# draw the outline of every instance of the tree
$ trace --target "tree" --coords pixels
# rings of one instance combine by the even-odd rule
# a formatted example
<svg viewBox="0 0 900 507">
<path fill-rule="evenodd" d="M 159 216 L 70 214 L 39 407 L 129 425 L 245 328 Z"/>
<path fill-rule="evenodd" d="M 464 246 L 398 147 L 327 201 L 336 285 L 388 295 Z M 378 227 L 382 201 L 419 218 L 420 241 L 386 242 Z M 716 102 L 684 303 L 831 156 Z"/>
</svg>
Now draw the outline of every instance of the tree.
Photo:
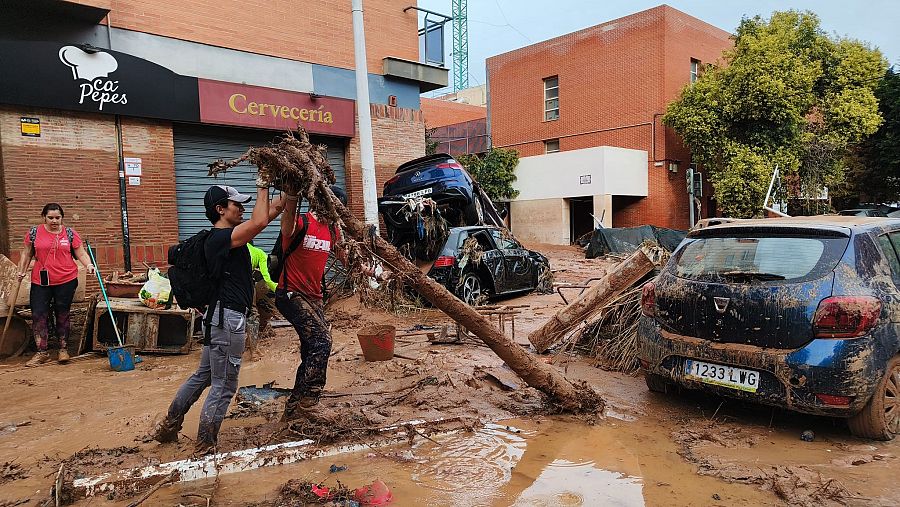
<svg viewBox="0 0 900 507">
<path fill-rule="evenodd" d="M 851 147 L 876 131 L 882 121 L 874 91 L 886 68 L 886 62 L 879 51 L 855 40 L 829 37 L 821 28 L 818 17 L 810 12 L 774 12 L 768 21 L 760 17 L 744 18 L 736 31 L 734 47 L 724 53 L 724 65 L 710 65 L 695 83 L 684 88 L 677 100 L 669 104 L 662 121 L 678 133 L 692 152 L 693 160 L 705 168 L 714 187 L 718 206 L 726 216 L 751 217 L 760 213 L 768 183 L 774 168 L 778 167 L 790 197 L 818 196 L 823 186 L 831 187 L 842 182 L 845 175 L 843 160 Z"/>
<path fill-rule="evenodd" d="M 520 193 L 512 187 L 512 183 L 517 179 L 514 171 L 519 159 L 518 152 L 510 149 L 492 148 L 484 156 L 472 155 L 461 155 L 456 158 L 468 171 L 492 200 L 514 199 Z"/>
<path fill-rule="evenodd" d="M 436 153 L 439 145 L 439 142 L 434 139 L 434 134 L 437 128 L 428 128 L 426 123 L 425 130 L 425 155 L 432 155 Z"/>
<path fill-rule="evenodd" d="M 884 121 L 876 132 L 861 143 L 848 159 L 849 171 L 845 187 L 847 193 L 865 202 L 876 203 L 897 202 L 900 198 L 900 73 L 889 69 L 884 75 L 875 92 L 879 105 L 879 111 Z"/>
</svg>

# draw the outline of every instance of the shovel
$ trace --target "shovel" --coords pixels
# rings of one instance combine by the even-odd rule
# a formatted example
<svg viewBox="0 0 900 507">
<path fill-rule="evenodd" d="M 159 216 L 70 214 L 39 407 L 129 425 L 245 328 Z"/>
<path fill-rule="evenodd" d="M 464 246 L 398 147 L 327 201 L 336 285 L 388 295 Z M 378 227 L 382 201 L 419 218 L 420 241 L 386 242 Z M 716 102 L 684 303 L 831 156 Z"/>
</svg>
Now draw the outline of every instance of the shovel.
<svg viewBox="0 0 900 507">
<path fill-rule="evenodd" d="M 93 254 L 91 246 L 87 244 L 87 249 L 94 267 L 95 274 L 98 280 L 107 308 L 108 313 L 114 329 L 118 343 L 118 347 L 109 347 L 107 351 L 111 368 L 115 371 L 129 371 L 134 369 L 134 355 L 130 349 L 134 346 L 125 346 L 121 338 L 105 288 L 102 276 Z"/>
</svg>

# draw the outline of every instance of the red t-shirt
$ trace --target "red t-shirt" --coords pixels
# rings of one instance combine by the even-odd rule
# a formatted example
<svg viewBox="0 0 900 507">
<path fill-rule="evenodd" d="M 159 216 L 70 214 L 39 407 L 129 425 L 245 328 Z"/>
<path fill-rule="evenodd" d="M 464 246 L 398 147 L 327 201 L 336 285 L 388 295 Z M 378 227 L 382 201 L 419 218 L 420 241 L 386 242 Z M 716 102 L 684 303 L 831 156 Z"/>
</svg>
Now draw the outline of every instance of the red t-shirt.
<svg viewBox="0 0 900 507">
<path fill-rule="evenodd" d="M 40 272 L 44 267 L 48 271 L 50 285 L 60 285 L 77 278 L 78 274 L 78 268 L 71 254 L 71 249 L 77 249 L 82 245 L 82 241 L 78 233 L 73 228 L 73 245 L 69 244 L 66 228 L 62 227 L 59 233 L 55 234 L 48 232 L 44 224 L 37 227 L 34 249 L 35 264 L 32 273 L 31 280 L 33 284 L 40 284 Z M 29 233 L 25 233 L 25 248 L 31 248 Z"/>
<path fill-rule="evenodd" d="M 340 238 L 340 233 L 336 230 L 336 238 L 331 238 L 331 233 L 327 225 L 318 221 L 311 213 L 307 213 L 308 221 L 308 228 L 304 239 L 294 252 L 285 260 L 284 266 L 287 279 L 287 291 L 292 292 L 299 292 L 314 298 L 322 299 L 322 281 L 329 253 L 334 245 Z M 287 251 L 293 237 L 282 237 L 282 250 Z M 295 231 L 296 235 L 303 227 L 302 216 L 298 216 Z M 280 288 L 284 288 L 284 274 L 278 282 Z"/>
</svg>

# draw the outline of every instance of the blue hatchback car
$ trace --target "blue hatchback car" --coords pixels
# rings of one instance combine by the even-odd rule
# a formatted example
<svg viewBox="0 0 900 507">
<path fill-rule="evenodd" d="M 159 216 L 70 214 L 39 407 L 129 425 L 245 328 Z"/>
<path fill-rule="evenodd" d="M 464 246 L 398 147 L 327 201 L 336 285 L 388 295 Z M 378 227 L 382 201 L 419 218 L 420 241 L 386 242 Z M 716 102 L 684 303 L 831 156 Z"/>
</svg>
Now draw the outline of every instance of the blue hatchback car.
<svg viewBox="0 0 900 507">
<path fill-rule="evenodd" d="M 888 441 L 900 432 L 900 219 L 869 217 L 821 216 L 738 221 L 690 232 L 658 276 L 643 287 L 641 321 L 639 327 L 639 359 L 649 390 L 666 393 L 673 386 L 709 390 L 724 396 L 787 408 L 798 412 L 847 418 L 853 435 Z"/>
</svg>

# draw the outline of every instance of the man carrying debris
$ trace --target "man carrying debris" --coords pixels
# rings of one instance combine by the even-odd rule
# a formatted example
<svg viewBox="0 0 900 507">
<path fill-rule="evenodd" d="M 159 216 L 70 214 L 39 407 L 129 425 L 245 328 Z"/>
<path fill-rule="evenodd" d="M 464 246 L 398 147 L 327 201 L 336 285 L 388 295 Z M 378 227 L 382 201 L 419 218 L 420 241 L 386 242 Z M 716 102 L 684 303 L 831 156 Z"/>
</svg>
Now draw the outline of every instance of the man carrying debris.
<svg viewBox="0 0 900 507">
<path fill-rule="evenodd" d="M 283 209 L 282 197 L 269 202 L 268 182 L 257 178 L 257 203 L 248 222 L 243 220 L 244 204 L 251 200 L 251 196 L 242 194 L 231 186 L 213 185 L 207 191 L 204 198 L 206 216 L 214 226 L 203 242 L 202 251 L 205 255 L 207 271 L 217 279 L 216 300 L 208 306 L 204 320 L 204 344 L 198 369 L 179 389 L 168 410 L 167 418 L 154 430 L 153 438 L 162 443 L 175 441 L 183 423 L 184 416 L 206 388 L 211 387 L 201 411 L 194 455 L 203 455 L 214 452 L 220 427 L 238 385 L 238 376 L 245 345 L 246 320 L 253 302 L 253 284 L 250 256 L 246 244 L 264 229 Z M 286 196 L 287 202 L 296 202 L 296 197 Z"/>
<path fill-rule="evenodd" d="M 286 254 L 284 265 L 276 293 L 276 307 L 293 326 L 298 334 L 301 344 L 301 362 L 297 369 L 293 390 L 286 404 L 283 420 L 290 420 L 307 415 L 312 415 L 311 410 L 318 402 L 326 381 L 326 373 L 332 342 L 329 325 L 325 316 L 323 301 L 323 277 L 329 253 L 341 238 L 336 228 L 320 221 L 314 212 L 308 212 L 296 217 L 296 203 L 288 200 L 281 222 L 283 249 Z M 340 187 L 332 184 L 331 191 L 346 205 L 346 195 Z M 296 248 L 291 248 L 297 234 L 304 234 Z M 346 265 L 346 253 L 338 249 L 339 259 Z"/>
</svg>

